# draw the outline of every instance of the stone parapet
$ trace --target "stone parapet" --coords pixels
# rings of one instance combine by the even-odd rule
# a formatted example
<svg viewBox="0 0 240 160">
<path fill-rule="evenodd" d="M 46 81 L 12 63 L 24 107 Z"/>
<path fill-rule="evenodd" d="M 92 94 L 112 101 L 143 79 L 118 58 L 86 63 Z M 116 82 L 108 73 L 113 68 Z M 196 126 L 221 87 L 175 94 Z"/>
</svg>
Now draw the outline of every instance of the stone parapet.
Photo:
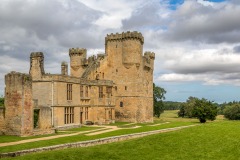
<svg viewBox="0 0 240 160">
<path fill-rule="evenodd" d="M 84 48 L 70 48 L 69 51 L 69 56 L 77 56 L 75 55 L 79 56 L 82 55 L 86 55 L 87 50 Z"/>
<path fill-rule="evenodd" d="M 105 39 L 105 43 L 107 43 L 107 41 L 121 40 L 130 39 L 135 39 L 140 40 L 143 45 L 144 41 L 144 38 L 140 32 L 134 31 L 133 32 L 127 31 L 128 32 L 123 32 L 119 34 L 120 33 L 113 34 L 112 32 L 111 34 L 106 36 Z"/>
<path fill-rule="evenodd" d="M 41 52 L 32 52 L 31 51 L 30 58 L 37 57 L 44 57 L 43 53 Z"/>
</svg>

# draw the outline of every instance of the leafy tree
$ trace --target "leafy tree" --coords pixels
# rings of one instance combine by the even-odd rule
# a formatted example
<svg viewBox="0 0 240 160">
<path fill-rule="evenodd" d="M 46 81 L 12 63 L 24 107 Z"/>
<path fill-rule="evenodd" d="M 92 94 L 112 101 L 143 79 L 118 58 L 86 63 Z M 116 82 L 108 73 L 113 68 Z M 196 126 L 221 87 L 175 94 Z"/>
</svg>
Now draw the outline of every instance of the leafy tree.
<svg viewBox="0 0 240 160">
<path fill-rule="evenodd" d="M 0 106 L 4 106 L 4 98 L 2 97 L 0 97 Z"/>
<path fill-rule="evenodd" d="M 217 107 L 215 103 L 212 103 L 212 102 L 205 99 L 196 99 L 195 101 L 195 105 L 193 110 L 193 114 L 192 114 L 193 116 L 198 118 L 201 123 L 205 123 L 207 119 L 208 120 L 212 120 L 212 121 L 216 119 L 217 113 Z"/>
<path fill-rule="evenodd" d="M 164 103 L 164 110 L 179 110 L 181 105 L 182 105 L 182 102 L 167 101 L 162 102 Z"/>
<path fill-rule="evenodd" d="M 223 111 L 224 116 L 228 119 L 231 120 L 240 120 L 240 104 L 238 103 L 237 103 L 230 105 L 226 106 L 224 110 Z"/>
<path fill-rule="evenodd" d="M 158 86 L 156 86 L 153 82 L 153 91 L 154 107 L 154 116 L 158 117 L 159 119 L 161 112 L 162 114 L 164 110 L 164 106 L 163 101 L 165 98 L 164 94 L 166 94 L 166 91 L 162 88 Z"/>
<path fill-rule="evenodd" d="M 178 112 L 178 116 L 181 117 L 186 117 L 191 118 L 194 116 L 192 115 L 195 104 L 195 103 L 197 99 L 196 97 L 189 97 L 187 101 L 185 102 L 187 103 L 182 103 L 180 107 L 180 111 Z"/>
</svg>

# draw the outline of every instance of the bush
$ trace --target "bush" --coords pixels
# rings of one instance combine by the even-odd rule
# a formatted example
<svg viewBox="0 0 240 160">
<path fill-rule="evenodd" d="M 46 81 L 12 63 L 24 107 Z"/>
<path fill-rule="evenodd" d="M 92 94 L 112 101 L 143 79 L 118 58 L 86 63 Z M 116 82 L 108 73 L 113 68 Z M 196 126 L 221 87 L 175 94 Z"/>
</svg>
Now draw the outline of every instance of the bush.
<svg viewBox="0 0 240 160">
<path fill-rule="evenodd" d="M 187 101 L 185 102 L 187 103 L 182 103 L 180 107 L 180 111 L 178 112 L 178 116 L 181 117 L 186 117 L 191 118 L 194 116 L 192 115 L 195 104 L 195 101 L 198 99 L 195 97 L 189 97 Z"/>
<path fill-rule="evenodd" d="M 240 120 L 240 104 L 232 104 L 234 105 L 229 106 L 231 105 L 225 107 L 224 112 L 223 110 L 224 117 L 230 120 Z"/>
<path fill-rule="evenodd" d="M 207 119 L 212 121 L 216 119 L 217 113 L 218 109 L 217 111 L 217 106 L 213 103 L 209 101 L 208 101 L 205 99 L 196 99 L 195 104 L 193 111 L 193 116 L 198 118 L 201 123 L 205 123 Z"/>
</svg>

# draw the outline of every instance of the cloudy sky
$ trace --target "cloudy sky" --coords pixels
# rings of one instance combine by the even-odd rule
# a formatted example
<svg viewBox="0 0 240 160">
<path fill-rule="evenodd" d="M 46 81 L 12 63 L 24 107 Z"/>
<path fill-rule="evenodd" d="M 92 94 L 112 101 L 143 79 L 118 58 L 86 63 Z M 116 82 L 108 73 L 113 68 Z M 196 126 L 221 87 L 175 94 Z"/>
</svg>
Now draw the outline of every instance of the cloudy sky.
<svg viewBox="0 0 240 160">
<path fill-rule="evenodd" d="M 184 101 L 190 96 L 203 97 L 216 102 L 232 101 L 236 100 L 240 102 L 240 0 L 136 0 L 132 1 L 126 0 L 35 0 L 1 0 L 0 9 L 0 95 L 4 95 L 4 75 L 13 70 L 29 73 L 29 56 L 32 51 L 42 51 L 45 55 L 45 71 L 51 73 L 60 73 L 60 63 L 64 60 L 69 62 L 68 49 L 72 47 L 80 47 L 87 48 L 89 56 L 100 52 L 104 52 L 104 39 L 106 34 L 127 31 L 140 31 L 145 38 L 144 51 L 154 51 L 156 55 L 154 75 L 154 82 L 158 85 L 162 87 L 167 91 L 166 100 L 179 101 Z"/>
</svg>

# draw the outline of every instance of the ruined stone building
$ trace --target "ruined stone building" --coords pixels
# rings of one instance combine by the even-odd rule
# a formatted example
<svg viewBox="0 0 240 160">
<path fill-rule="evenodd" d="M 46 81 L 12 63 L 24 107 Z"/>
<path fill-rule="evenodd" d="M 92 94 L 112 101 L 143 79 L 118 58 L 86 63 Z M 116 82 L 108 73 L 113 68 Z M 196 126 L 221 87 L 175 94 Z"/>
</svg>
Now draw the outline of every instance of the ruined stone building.
<svg viewBox="0 0 240 160">
<path fill-rule="evenodd" d="M 2 134 L 23 136 L 52 133 L 54 128 L 69 127 L 77 126 L 91 122 L 95 124 L 103 124 L 114 123 L 115 121 L 138 122 L 153 122 L 153 71 L 155 54 L 151 52 L 145 52 L 143 56 L 143 49 L 144 39 L 141 33 L 137 32 L 123 32 L 123 33 L 110 34 L 105 37 L 105 54 L 100 54 L 87 58 L 87 50 L 82 48 L 69 48 L 70 65 L 63 61 L 61 65 L 61 74 L 46 74 L 44 70 L 44 56 L 42 52 L 32 52 L 30 56 L 30 69 L 29 74 L 24 74 L 16 72 L 11 72 L 5 76 L 5 108 L 0 110 L 0 131 Z M 70 69 L 70 75 L 68 72 L 68 66 Z"/>
</svg>

